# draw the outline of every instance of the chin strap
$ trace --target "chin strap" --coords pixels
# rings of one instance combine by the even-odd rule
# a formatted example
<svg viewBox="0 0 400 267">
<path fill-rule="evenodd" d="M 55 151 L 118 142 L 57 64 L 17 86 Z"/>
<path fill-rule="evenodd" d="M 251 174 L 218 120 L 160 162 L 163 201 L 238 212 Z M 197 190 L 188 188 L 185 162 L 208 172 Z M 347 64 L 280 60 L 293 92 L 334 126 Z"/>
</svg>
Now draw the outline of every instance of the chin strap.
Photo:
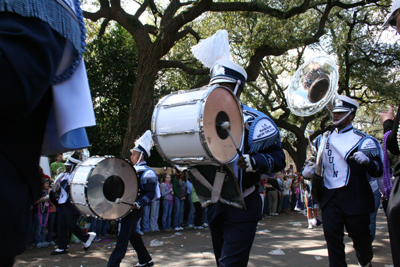
<svg viewBox="0 0 400 267">
<path fill-rule="evenodd" d="M 347 114 L 340 119 L 339 121 L 335 122 L 332 120 L 333 125 L 335 126 L 339 126 L 340 123 L 352 113 L 352 110 L 349 110 Z"/>
<path fill-rule="evenodd" d="M 236 96 L 238 89 L 238 88 L 241 83 L 241 81 L 239 80 L 237 80 L 235 88 L 233 92 L 234 95 Z"/>
<path fill-rule="evenodd" d="M 140 156 L 137 162 L 134 164 L 135 166 L 138 165 L 138 162 L 139 164 L 143 155 L 143 152 L 141 152 Z"/>
</svg>

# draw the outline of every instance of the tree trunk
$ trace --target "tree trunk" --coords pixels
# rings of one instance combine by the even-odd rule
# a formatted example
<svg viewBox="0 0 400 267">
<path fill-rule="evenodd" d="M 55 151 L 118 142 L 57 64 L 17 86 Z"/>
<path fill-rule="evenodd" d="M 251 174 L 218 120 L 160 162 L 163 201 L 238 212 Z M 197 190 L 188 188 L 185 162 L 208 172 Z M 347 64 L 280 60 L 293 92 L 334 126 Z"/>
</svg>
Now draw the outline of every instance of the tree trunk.
<svg viewBox="0 0 400 267">
<path fill-rule="evenodd" d="M 134 147 L 135 140 L 141 136 L 146 130 L 150 130 L 152 113 L 154 108 L 153 99 L 154 82 L 155 82 L 157 72 L 156 65 L 156 60 L 152 60 L 148 57 L 140 56 L 136 80 L 130 108 L 130 114 L 128 122 L 128 126 L 125 135 L 122 148 L 121 155 L 124 158 L 129 158 L 130 154 L 130 150 Z"/>
<path fill-rule="evenodd" d="M 296 166 L 297 171 L 300 172 L 301 172 L 307 157 L 307 150 L 308 142 L 306 138 L 302 137 L 297 139 L 297 153 L 294 154 L 296 155 L 291 155 L 293 159 Z"/>
</svg>

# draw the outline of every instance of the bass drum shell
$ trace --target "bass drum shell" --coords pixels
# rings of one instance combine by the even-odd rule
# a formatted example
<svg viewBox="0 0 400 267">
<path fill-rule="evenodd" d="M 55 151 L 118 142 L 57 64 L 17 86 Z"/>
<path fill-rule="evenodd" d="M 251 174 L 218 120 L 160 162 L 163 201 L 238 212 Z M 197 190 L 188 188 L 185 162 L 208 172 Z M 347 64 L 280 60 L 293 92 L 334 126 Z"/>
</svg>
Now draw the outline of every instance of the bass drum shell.
<svg viewBox="0 0 400 267">
<path fill-rule="evenodd" d="M 121 218 L 125 216 L 130 212 L 132 205 L 135 201 L 138 193 L 138 181 L 136 172 L 132 165 L 124 159 L 111 157 L 105 157 L 93 156 L 82 162 L 75 168 L 70 181 L 70 192 L 71 202 L 76 208 L 79 211 L 87 216 L 97 217 L 108 220 L 112 220 Z M 114 201 L 118 198 L 127 204 L 120 203 L 118 204 Z"/>
<path fill-rule="evenodd" d="M 158 151 L 165 161 L 175 164 L 188 165 L 212 165 L 227 164 L 233 162 L 237 157 L 236 147 L 229 136 L 226 131 L 221 131 L 216 125 L 221 122 L 229 121 L 231 134 L 237 146 L 242 147 L 244 136 L 244 130 L 243 117 L 240 105 L 230 89 L 217 85 L 213 85 L 191 90 L 175 92 L 161 99 L 153 112 L 152 123 L 153 140 Z"/>
</svg>

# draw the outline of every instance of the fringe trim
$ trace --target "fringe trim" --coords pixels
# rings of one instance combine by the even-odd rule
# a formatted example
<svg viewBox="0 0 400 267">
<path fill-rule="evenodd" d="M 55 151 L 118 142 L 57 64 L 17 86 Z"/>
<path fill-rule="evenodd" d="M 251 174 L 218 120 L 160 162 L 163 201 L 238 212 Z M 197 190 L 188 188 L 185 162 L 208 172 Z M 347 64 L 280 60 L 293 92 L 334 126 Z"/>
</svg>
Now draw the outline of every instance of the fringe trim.
<svg viewBox="0 0 400 267">
<path fill-rule="evenodd" d="M 57 84 L 66 80 L 73 75 L 79 65 L 86 46 L 85 39 L 86 41 L 86 31 L 83 20 L 83 13 L 81 9 L 79 0 L 74 0 L 75 8 L 77 12 L 76 16 L 79 22 L 79 25 L 67 10 L 54 0 L 45 0 L 41 1 L 35 0 L 0 0 L 0 12 L 9 12 L 18 14 L 24 17 L 33 17 L 38 18 L 49 24 L 50 27 L 65 38 L 72 42 L 75 48 L 75 58 L 70 67 L 65 72 L 54 78 L 53 84 Z"/>
<path fill-rule="evenodd" d="M 378 157 L 380 156 L 380 152 L 379 149 L 368 149 L 366 150 L 362 149 L 361 151 L 368 157 Z"/>
</svg>

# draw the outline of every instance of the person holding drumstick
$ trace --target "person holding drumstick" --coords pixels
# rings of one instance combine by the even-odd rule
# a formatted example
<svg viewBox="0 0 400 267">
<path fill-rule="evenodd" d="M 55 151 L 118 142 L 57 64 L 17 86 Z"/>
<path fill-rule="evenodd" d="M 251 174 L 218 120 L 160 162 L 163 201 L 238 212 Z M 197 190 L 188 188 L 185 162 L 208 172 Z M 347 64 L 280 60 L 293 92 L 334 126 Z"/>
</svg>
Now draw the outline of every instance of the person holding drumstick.
<svg viewBox="0 0 400 267">
<path fill-rule="evenodd" d="M 265 114 L 241 104 L 243 115 L 245 130 L 244 147 L 237 148 L 239 156 L 233 164 L 237 180 L 241 189 L 247 209 L 242 209 L 223 203 L 219 201 L 208 206 L 206 210 L 207 218 L 212 237 L 213 245 L 217 266 L 226 267 L 247 266 L 251 248 L 255 235 L 258 221 L 262 219 L 262 202 L 258 192 L 261 175 L 276 172 L 283 170 L 286 164 L 284 152 L 281 147 L 280 134 L 278 129 L 272 120 Z M 211 37 L 201 41 L 191 49 L 195 57 L 201 61 L 203 65 L 210 68 L 210 84 L 217 84 L 230 90 L 239 100 L 248 75 L 244 69 L 230 60 L 228 34 L 226 30 L 219 30 Z"/>
<path fill-rule="evenodd" d="M 144 244 L 140 234 L 136 232 L 136 227 L 138 219 L 141 218 L 143 211 L 143 207 L 150 204 L 154 197 L 160 197 L 156 192 L 156 186 L 158 186 L 158 178 L 153 169 L 146 165 L 146 161 L 151 154 L 150 151 L 152 149 L 153 145 L 152 135 L 150 130 L 147 130 L 139 139 L 135 141 L 135 147 L 131 151 L 132 154 L 130 158 L 137 172 L 139 181 L 138 197 L 132 206 L 131 212 L 121 220 L 120 230 L 118 234 L 117 243 L 113 251 L 110 256 L 107 267 L 113 267 L 120 266 L 120 263 L 124 257 L 128 246 L 128 240 L 132 244 L 137 254 L 139 262 L 134 266 L 152 266 L 154 265 L 153 261 Z M 121 206 L 125 204 L 132 205 L 128 203 L 120 202 Z"/>
</svg>

